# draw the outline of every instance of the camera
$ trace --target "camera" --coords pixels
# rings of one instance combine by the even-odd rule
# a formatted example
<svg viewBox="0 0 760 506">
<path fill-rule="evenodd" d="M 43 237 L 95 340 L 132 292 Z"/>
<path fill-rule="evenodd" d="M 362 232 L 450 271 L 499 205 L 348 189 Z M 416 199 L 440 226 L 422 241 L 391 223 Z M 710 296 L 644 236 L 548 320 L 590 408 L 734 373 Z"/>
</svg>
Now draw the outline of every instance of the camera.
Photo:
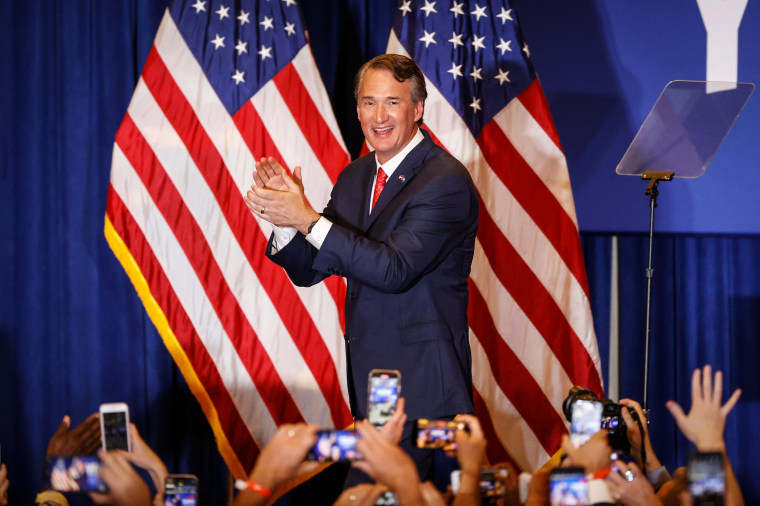
<svg viewBox="0 0 760 506">
<path fill-rule="evenodd" d="M 630 454 L 630 444 L 627 438 L 627 426 L 621 412 L 624 407 L 608 399 L 600 399 L 595 393 L 584 387 L 580 386 L 573 386 L 569 391 L 568 395 L 563 402 L 563 412 L 568 422 L 572 421 L 572 408 L 576 401 L 580 400 L 596 402 L 601 402 L 602 406 L 601 423 L 601 428 L 607 430 L 609 434 L 609 442 L 613 450 L 620 452 L 626 455 Z M 629 412 L 634 422 L 638 423 L 639 418 L 637 412 L 631 409 Z M 644 423 L 649 423 L 649 411 L 644 410 L 646 419 Z"/>
</svg>

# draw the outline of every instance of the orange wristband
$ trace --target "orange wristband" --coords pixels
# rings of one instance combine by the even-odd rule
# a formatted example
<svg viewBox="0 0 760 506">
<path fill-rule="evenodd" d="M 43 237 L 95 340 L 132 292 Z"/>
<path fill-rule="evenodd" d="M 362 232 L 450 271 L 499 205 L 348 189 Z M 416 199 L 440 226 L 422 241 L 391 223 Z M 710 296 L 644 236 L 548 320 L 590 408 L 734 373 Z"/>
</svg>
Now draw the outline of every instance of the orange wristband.
<svg viewBox="0 0 760 506">
<path fill-rule="evenodd" d="M 237 480 L 235 483 L 235 488 L 239 490 L 250 490 L 255 492 L 259 494 L 265 498 L 271 497 L 272 493 L 269 489 L 255 482 L 251 481 Z"/>
</svg>

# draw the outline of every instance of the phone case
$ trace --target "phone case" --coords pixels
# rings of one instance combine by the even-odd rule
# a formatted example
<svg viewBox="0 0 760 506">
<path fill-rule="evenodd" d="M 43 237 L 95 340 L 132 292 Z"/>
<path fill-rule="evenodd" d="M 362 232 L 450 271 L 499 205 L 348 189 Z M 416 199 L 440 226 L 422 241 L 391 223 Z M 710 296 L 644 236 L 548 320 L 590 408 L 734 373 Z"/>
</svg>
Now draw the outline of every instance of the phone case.
<svg viewBox="0 0 760 506">
<path fill-rule="evenodd" d="M 131 451 L 131 441 L 129 427 L 129 409 L 127 403 L 106 403 L 100 405 L 100 422 L 101 428 L 102 446 L 104 450 L 122 449 L 127 451 Z"/>
</svg>

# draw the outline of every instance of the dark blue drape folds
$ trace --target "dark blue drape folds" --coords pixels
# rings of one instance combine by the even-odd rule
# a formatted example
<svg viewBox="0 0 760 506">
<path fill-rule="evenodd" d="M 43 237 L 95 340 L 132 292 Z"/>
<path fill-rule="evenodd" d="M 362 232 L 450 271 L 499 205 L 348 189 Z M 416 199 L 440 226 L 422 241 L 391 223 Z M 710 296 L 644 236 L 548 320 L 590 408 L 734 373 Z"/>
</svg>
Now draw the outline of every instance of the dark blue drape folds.
<svg viewBox="0 0 760 506">
<path fill-rule="evenodd" d="M 649 406 L 652 410 L 651 434 L 655 450 L 671 471 L 679 465 L 685 465 L 688 454 L 693 448 L 678 431 L 665 405 L 669 399 L 677 400 L 688 413 L 691 394 L 691 372 L 707 363 L 724 372 L 724 401 L 735 388 L 743 388 L 742 398 L 728 419 L 726 430 L 727 447 L 749 503 L 756 503 L 760 498 L 752 483 L 754 456 L 760 448 L 754 434 L 760 412 L 758 404 L 760 389 L 757 365 L 760 358 L 760 267 L 756 264 L 760 254 L 760 237 L 656 236 L 654 240 L 654 266 L 649 394 Z M 621 396 L 638 400 L 642 399 L 644 354 L 648 236 L 620 236 L 619 240 L 620 290 L 620 346 Z M 610 236 L 583 234 L 583 241 L 591 289 L 596 332 L 605 365 L 609 330 Z M 642 205 L 646 205 L 642 186 Z"/>
<path fill-rule="evenodd" d="M 172 472 L 189 472 L 199 475 L 203 504 L 222 504 L 226 495 L 226 471 L 202 413 L 179 375 L 126 276 L 104 241 L 103 227 L 113 139 L 146 58 L 165 6 L 153 0 L 124 0 L 113 2 L 31 0 L 24 2 L 0 2 L 0 69 L 0 226 L 4 239 L 0 244 L 0 457 L 10 470 L 12 504 L 30 504 L 40 485 L 40 469 L 47 442 L 65 413 L 77 424 L 104 402 L 123 401 L 130 404 L 132 419 Z M 671 397 L 688 406 L 691 369 L 708 362 L 725 371 L 728 388 L 742 387 L 745 393 L 728 423 L 729 450 L 749 498 L 760 499 L 751 488 L 760 392 L 757 364 L 760 359 L 760 237 L 656 237 L 651 389 L 654 446 L 669 466 L 684 462 L 689 447 L 679 435 L 663 405 Z M 337 0 L 330 2 L 302 2 L 314 51 L 347 143 L 355 154 L 361 141 L 351 97 L 352 75 L 366 58 L 384 51 L 396 3 Z M 620 237 L 621 343 L 622 394 L 639 400 L 641 392 L 646 248 L 645 236 Z M 606 369 L 609 296 L 610 235 L 584 235 L 595 322 Z"/>
</svg>

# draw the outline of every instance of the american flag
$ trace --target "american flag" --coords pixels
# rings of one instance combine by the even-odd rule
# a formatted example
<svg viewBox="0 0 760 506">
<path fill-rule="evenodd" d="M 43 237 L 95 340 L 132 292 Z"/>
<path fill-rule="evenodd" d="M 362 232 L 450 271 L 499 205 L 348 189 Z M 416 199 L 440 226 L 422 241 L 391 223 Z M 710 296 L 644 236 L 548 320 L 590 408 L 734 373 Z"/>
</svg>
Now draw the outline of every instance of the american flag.
<svg viewBox="0 0 760 506">
<path fill-rule="evenodd" d="M 591 316 L 588 287 L 566 161 L 514 9 L 504 0 L 401 0 L 386 51 L 411 56 L 425 73 L 428 93 L 423 119 L 432 136 L 470 170 L 480 196 L 479 228 L 470 282 L 469 318 L 476 414 L 482 420 L 489 442 L 488 453 L 490 462 L 511 461 L 524 471 L 542 465 L 559 448 L 561 435 L 567 431 L 560 405 L 572 385 L 583 385 L 602 394 L 601 365 Z"/>
<path fill-rule="evenodd" d="M 196 0 L 172 2 L 164 14 L 148 59 L 115 140 L 105 222 L 105 236 L 134 285 L 148 313 L 207 416 L 222 455 L 236 478 L 243 478 L 252 467 L 259 452 L 281 423 L 307 421 L 327 427 L 345 427 L 352 422 L 348 406 L 341 320 L 345 282 L 335 277 L 312 289 L 295 288 L 282 270 L 265 258 L 264 251 L 271 227 L 253 217 L 242 199 L 253 180 L 254 161 L 263 156 L 275 156 L 290 168 L 301 165 L 308 199 L 318 209 L 325 205 L 338 172 L 350 161 L 305 35 L 301 14 L 295 0 Z"/>
</svg>

